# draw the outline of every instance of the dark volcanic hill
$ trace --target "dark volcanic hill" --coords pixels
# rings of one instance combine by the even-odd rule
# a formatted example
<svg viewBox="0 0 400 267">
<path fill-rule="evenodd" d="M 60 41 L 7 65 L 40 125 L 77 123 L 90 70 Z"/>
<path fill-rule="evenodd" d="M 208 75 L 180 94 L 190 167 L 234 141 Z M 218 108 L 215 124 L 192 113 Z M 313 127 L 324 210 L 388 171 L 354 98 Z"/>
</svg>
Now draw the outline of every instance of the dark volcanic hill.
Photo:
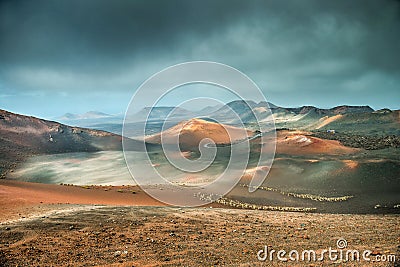
<svg viewBox="0 0 400 267">
<path fill-rule="evenodd" d="M 317 126 L 320 119 L 324 120 L 325 119 L 336 115 L 359 114 L 369 114 L 375 111 L 370 106 L 353 106 L 343 105 L 328 109 L 325 109 L 312 106 L 304 106 L 291 108 L 278 106 L 264 101 L 257 103 L 250 100 L 236 100 L 225 105 L 211 114 L 209 115 L 213 118 L 223 123 L 233 124 L 237 124 L 241 122 L 246 123 L 253 123 L 257 121 L 256 117 L 262 121 L 272 121 L 271 114 L 272 112 L 277 127 L 281 127 L 311 129 Z M 271 112 L 267 112 L 269 108 Z M 233 113 L 237 113 L 236 117 Z"/>
<path fill-rule="evenodd" d="M 365 113 L 370 113 L 374 111 L 371 107 L 367 106 L 355 106 L 341 105 L 343 106 L 338 106 L 333 108 L 327 109 L 323 109 L 312 106 L 305 106 L 294 108 L 283 108 L 290 112 L 292 112 L 298 114 L 306 114 L 310 112 L 312 112 L 321 115 L 331 115 L 344 114 Z"/>
<path fill-rule="evenodd" d="M 4 173 L 4 171 L 12 167 L 25 158 L 32 155 L 74 152 L 92 152 L 104 150 L 122 150 L 122 137 L 118 135 L 102 131 L 69 126 L 55 122 L 17 114 L 2 110 L 0 110 L 0 174 Z M 129 140 L 132 148 L 138 147 L 139 142 L 134 140 Z"/>
</svg>

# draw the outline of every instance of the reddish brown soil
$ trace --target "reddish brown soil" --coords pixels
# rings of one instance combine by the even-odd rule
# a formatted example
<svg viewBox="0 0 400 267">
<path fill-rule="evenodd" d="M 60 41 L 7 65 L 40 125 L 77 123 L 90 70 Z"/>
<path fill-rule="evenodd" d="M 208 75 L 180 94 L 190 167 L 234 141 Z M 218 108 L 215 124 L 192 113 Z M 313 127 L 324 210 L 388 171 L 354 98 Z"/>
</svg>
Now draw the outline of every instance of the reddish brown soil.
<svg viewBox="0 0 400 267">
<path fill-rule="evenodd" d="M 81 187 L 77 186 L 58 185 L 48 184 L 32 183 L 10 180 L 0 179 L 0 222 L 6 220 L 24 217 L 46 210 L 58 208 L 52 204 L 86 204 L 109 205 L 153 206 L 163 206 L 164 204 L 153 199 L 144 192 L 138 186 L 85 186 Z"/>
<path fill-rule="evenodd" d="M 276 151 L 278 154 L 301 155 L 321 154 L 330 155 L 337 155 L 350 154 L 355 153 L 360 151 L 360 149 L 343 146 L 339 141 L 322 139 L 308 135 L 308 133 L 295 131 L 296 132 L 285 131 L 281 131 L 277 133 L 277 138 Z"/>
<path fill-rule="evenodd" d="M 253 133 L 244 129 L 198 119 L 191 119 L 191 120 L 182 122 L 175 126 L 163 132 L 163 143 L 165 144 L 174 143 L 178 135 L 179 137 L 179 144 L 189 147 L 197 147 L 201 140 L 205 138 L 210 138 L 217 144 L 226 144 L 245 139 L 253 135 Z M 145 139 L 147 142 L 161 144 L 161 133 L 152 136 Z"/>
<path fill-rule="evenodd" d="M 288 252 L 295 249 L 300 251 L 312 249 L 320 253 L 324 249 L 336 249 L 336 243 L 339 238 L 347 239 L 348 248 L 363 251 L 368 248 L 375 255 L 396 255 L 400 241 L 399 215 L 348 215 L 314 214 L 206 208 L 187 208 L 183 209 L 164 207 L 105 207 L 81 206 L 72 211 L 55 213 L 41 217 L 4 225 L 0 225 L 0 265 L 5 266 L 393 266 L 393 264 L 374 262 L 370 264 L 364 261 L 359 262 L 329 261 L 327 256 L 323 262 L 279 262 L 275 256 L 273 261 L 260 262 L 257 258 L 257 252 L 266 246 L 277 251 L 283 249 Z"/>
</svg>

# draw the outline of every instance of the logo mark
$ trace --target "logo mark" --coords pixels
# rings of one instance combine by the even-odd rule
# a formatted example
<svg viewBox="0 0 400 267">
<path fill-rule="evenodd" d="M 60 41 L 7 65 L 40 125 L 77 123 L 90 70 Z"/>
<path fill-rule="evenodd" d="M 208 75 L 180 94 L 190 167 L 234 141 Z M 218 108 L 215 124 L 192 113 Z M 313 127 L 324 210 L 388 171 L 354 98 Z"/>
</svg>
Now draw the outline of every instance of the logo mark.
<svg viewBox="0 0 400 267">
<path fill-rule="evenodd" d="M 249 181 L 249 191 L 253 192 L 262 184 L 268 173 L 275 155 L 275 127 L 272 115 L 264 95 L 254 82 L 247 76 L 235 68 L 216 62 L 196 61 L 174 65 L 155 74 L 148 79 L 136 90 L 126 110 L 123 127 L 123 152 L 127 166 L 134 180 L 147 194 L 160 201 L 172 206 L 200 206 L 214 201 L 228 193 L 246 174 L 251 173 Z M 217 103 L 224 107 L 223 117 L 212 112 L 205 117 L 186 118 L 183 122 L 176 119 L 173 115 L 184 104 L 189 105 L 201 100 L 203 104 L 208 101 L 211 107 Z M 195 96 L 189 96 L 187 87 L 200 84 L 215 88 L 215 92 L 229 93 L 244 109 L 240 109 L 234 105 L 226 105 L 225 99 L 218 99 L 218 94 L 211 94 L 206 91 L 197 91 Z M 168 110 L 168 114 L 160 119 L 157 115 L 160 110 L 160 103 L 172 95 L 187 96 L 176 107 Z M 200 194 L 211 196 L 205 201 L 196 197 Z M 264 104 L 262 108 L 255 106 L 251 99 Z M 186 142 L 196 142 L 196 147 L 188 147 Z M 221 141 L 216 132 L 229 139 Z M 138 119 L 138 107 L 149 107 L 142 110 Z M 186 134 L 188 129 L 192 131 L 192 135 Z"/>
</svg>

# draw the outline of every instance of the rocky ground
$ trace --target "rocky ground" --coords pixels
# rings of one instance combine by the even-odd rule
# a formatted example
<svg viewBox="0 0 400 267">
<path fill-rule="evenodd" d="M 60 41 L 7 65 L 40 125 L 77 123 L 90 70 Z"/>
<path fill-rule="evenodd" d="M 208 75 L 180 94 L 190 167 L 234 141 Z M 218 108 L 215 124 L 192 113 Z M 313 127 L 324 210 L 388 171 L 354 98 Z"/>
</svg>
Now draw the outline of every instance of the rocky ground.
<svg viewBox="0 0 400 267">
<path fill-rule="evenodd" d="M 348 133 L 331 133 L 319 131 L 315 131 L 312 135 L 319 138 L 340 141 L 344 145 L 350 147 L 358 148 L 362 148 L 368 150 L 373 150 L 389 148 L 393 147 L 394 148 L 400 148 L 400 136 L 393 135 L 381 136 L 376 136 L 360 135 Z"/>
<path fill-rule="evenodd" d="M 277 251 L 283 249 L 287 251 L 313 249 L 320 255 L 323 249 L 337 249 L 337 240 L 342 238 L 347 241 L 347 249 L 372 250 L 371 259 L 384 255 L 394 255 L 399 257 L 400 227 L 398 215 L 339 215 L 311 213 L 263 211 L 210 208 L 130 207 L 76 206 L 71 205 L 72 211 L 57 212 L 13 222 L 0 224 L 0 266 L 283 266 L 400 266 L 392 262 L 358 262 L 338 260 L 330 261 L 327 255 L 324 261 L 306 262 L 279 261 L 275 254 L 272 261 L 259 261 L 256 254 L 266 246 Z"/>
</svg>

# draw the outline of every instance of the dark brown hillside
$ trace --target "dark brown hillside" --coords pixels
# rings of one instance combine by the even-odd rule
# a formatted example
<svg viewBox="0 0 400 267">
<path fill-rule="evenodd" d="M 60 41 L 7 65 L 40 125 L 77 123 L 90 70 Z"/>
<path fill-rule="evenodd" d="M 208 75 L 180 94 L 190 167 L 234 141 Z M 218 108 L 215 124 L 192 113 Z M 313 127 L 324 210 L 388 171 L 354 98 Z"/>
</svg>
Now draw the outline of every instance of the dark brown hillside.
<svg viewBox="0 0 400 267">
<path fill-rule="evenodd" d="M 104 150 L 122 150 L 122 137 L 118 135 L 107 132 L 76 127 L 67 126 L 53 121 L 49 121 L 33 117 L 16 114 L 4 110 L 0 110 L 0 174 L 4 174 L 7 170 L 15 167 L 18 162 L 31 155 L 60 153 L 75 152 L 92 152 Z M 132 140 L 135 145 L 137 141 Z"/>
</svg>

